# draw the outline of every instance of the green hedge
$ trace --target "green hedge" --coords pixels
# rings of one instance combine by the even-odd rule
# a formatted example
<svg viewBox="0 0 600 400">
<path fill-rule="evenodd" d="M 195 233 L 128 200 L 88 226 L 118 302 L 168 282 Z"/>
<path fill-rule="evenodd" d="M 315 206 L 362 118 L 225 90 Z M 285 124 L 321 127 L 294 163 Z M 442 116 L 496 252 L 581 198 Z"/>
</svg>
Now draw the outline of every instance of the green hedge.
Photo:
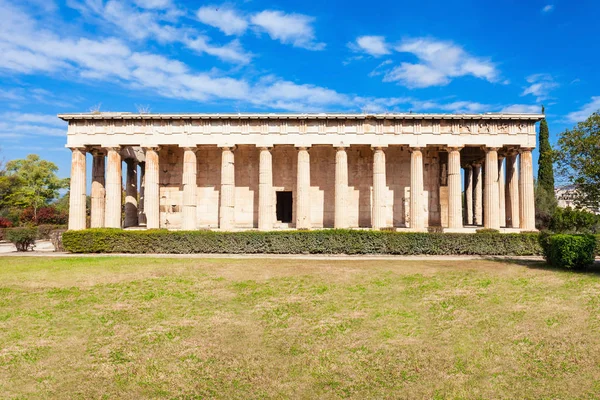
<svg viewBox="0 0 600 400">
<path fill-rule="evenodd" d="M 578 234 L 571 235 L 569 234 L 557 234 L 549 236 L 541 236 L 540 241 L 546 261 L 551 266 L 572 269 L 582 269 L 593 264 L 598 238 L 592 235 Z"/>
<path fill-rule="evenodd" d="M 417 255 L 541 255 L 541 250 L 537 234 L 501 234 L 497 233 L 475 234 L 441 233 L 408 233 L 381 231 L 341 230 L 286 231 L 262 232 L 253 231 L 237 232 L 190 231 L 149 230 L 143 231 L 126 231 L 119 229 L 90 229 L 78 231 L 68 231 L 63 234 L 63 245 L 67 251 L 75 253 L 165 253 L 178 254 L 201 253 L 259 253 L 282 254 L 382 254 Z"/>
</svg>

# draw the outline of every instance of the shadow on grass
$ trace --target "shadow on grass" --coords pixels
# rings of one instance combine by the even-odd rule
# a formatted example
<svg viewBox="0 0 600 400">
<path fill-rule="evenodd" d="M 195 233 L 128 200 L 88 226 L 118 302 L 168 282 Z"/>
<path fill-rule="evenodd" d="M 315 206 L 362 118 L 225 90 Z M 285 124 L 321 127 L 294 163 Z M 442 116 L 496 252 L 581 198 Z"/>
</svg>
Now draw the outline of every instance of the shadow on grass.
<svg viewBox="0 0 600 400">
<path fill-rule="evenodd" d="M 516 258 L 494 257 L 490 257 L 490 260 L 498 262 L 518 265 L 533 269 L 550 271 L 561 272 L 569 271 L 570 272 L 584 274 L 594 276 L 600 276 L 600 260 L 597 259 L 594 264 L 590 266 L 585 269 L 578 270 L 574 270 L 562 268 L 559 268 L 548 265 L 545 261 L 541 260 L 522 259 Z"/>
</svg>

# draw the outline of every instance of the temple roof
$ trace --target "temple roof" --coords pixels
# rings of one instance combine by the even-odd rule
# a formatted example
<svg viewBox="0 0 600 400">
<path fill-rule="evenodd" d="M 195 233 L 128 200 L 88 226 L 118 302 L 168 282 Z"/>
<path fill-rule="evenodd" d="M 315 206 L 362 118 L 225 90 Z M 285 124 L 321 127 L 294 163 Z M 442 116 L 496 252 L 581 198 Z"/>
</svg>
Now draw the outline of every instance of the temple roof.
<svg viewBox="0 0 600 400">
<path fill-rule="evenodd" d="M 383 119 L 438 119 L 461 120 L 531 120 L 538 121 L 544 118 L 544 114 L 506 113 L 460 114 L 428 113 L 382 113 L 376 114 L 354 113 L 154 113 L 104 112 L 95 112 L 91 113 L 74 113 L 58 114 L 58 118 L 65 121 L 76 120 L 115 120 L 122 119 L 126 120 L 137 119 L 163 120 L 190 119 L 270 119 L 274 120 L 289 119 Z"/>
</svg>

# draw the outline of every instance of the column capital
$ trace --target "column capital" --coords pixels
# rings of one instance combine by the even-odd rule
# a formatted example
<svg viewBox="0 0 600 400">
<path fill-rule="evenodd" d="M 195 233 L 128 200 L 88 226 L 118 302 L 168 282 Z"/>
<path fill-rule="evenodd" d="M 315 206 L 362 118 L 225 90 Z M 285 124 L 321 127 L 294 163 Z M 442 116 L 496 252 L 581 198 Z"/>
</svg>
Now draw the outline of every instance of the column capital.
<svg viewBox="0 0 600 400">
<path fill-rule="evenodd" d="M 105 149 L 93 148 L 88 151 L 95 157 L 99 157 L 102 156 L 102 157 L 106 156 L 106 152 L 103 150 Z"/>
<path fill-rule="evenodd" d="M 117 146 L 108 146 L 103 148 L 107 151 L 119 151 L 121 150 L 121 146 L 119 145 L 115 145 Z"/>
<path fill-rule="evenodd" d="M 234 151 L 236 150 L 236 145 L 229 144 L 226 144 L 222 145 L 217 145 L 217 147 L 224 151 L 228 150 L 233 152 Z"/>
<path fill-rule="evenodd" d="M 88 151 L 86 146 L 65 146 L 72 151 L 78 150 L 81 151 L 85 152 Z"/>
<path fill-rule="evenodd" d="M 374 151 L 385 151 L 383 150 L 387 148 L 387 145 L 379 145 L 375 146 L 371 146 L 371 149 Z"/>
<path fill-rule="evenodd" d="M 467 164 L 462 167 L 464 169 L 472 169 L 472 165 L 471 164 Z"/>
<path fill-rule="evenodd" d="M 308 151 L 311 147 L 310 145 L 294 145 L 294 147 L 298 150 L 306 150 Z"/>
<path fill-rule="evenodd" d="M 344 151 L 351 146 L 348 144 L 339 144 L 337 145 L 333 145 L 334 148 L 339 151 L 344 150 Z"/>
<path fill-rule="evenodd" d="M 454 151 L 459 151 L 463 149 L 465 147 L 463 146 L 457 145 L 453 145 L 451 146 L 446 146 L 442 147 L 445 151 L 449 152 Z"/>
<path fill-rule="evenodd" d="M 413 152 L 422 152 L 422 151 L 424 147 L 420 146 L 409 146 L 408 149 L 408 151 L 412 153 Z"/>
<path fill-rule="evenodd" d="M 492 151 L 496 151 L 496 152 L 501 148 L 499 147 L 492 147 L 482 146 L 482 148 L 486 153 Z"/>
<path fill-rule="evenodd" d="M 183 149 L 185 151 L 191 151 L 196 152 L 200 149 L 195 145 L 188 146 L 186 145 L 180 145 L 179 147 Z"/>
<path fill-rule="evenodd" d="M 268 152 L 272 151 L 273 147 L 272 145 L 270 146 L 257 146 L 257 148 L 261 151 L 270 151 Z"/>
<path fill-rule="evenodd" d="M 519 147 L 517 150 L 519 154 L 523 153 L 524 152 L 529 152 L 534 151 L 532 150 L 536 148 L 534 147 Z"/>
</svg>

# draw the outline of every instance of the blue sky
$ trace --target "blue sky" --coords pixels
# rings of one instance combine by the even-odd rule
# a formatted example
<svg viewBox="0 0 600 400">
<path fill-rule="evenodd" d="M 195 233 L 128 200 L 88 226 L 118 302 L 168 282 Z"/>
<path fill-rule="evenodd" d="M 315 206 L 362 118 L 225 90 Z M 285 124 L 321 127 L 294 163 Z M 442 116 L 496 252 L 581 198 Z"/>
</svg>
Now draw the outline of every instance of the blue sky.
<svg viewBox="0 0 600 400">
<path fill-rule="evenodd" d="M 39 153 L 59 166 L 61 176 L 69 176 L 70 150 L 64 150 L 66 127 L 55 115 L 66 112 L 110 111 L 193 112 L 345 111 L 352 112 L 539 112 L 541 103 L 545 105 L 553 142 L 561 132 L 600 108 L 600 45 L 597 32 L 600 3 L 590 0 L 432 1 L 394 1 L 364 2 L 348 0 L 274 2 L 257 0 L 222 2 L 204 2 L 188 0 L 44 0 L 18 1 L 0 0 L 0 119 L 0 146 L 4 159 L 22 158 L 31 153 Z"/>
</svg>

